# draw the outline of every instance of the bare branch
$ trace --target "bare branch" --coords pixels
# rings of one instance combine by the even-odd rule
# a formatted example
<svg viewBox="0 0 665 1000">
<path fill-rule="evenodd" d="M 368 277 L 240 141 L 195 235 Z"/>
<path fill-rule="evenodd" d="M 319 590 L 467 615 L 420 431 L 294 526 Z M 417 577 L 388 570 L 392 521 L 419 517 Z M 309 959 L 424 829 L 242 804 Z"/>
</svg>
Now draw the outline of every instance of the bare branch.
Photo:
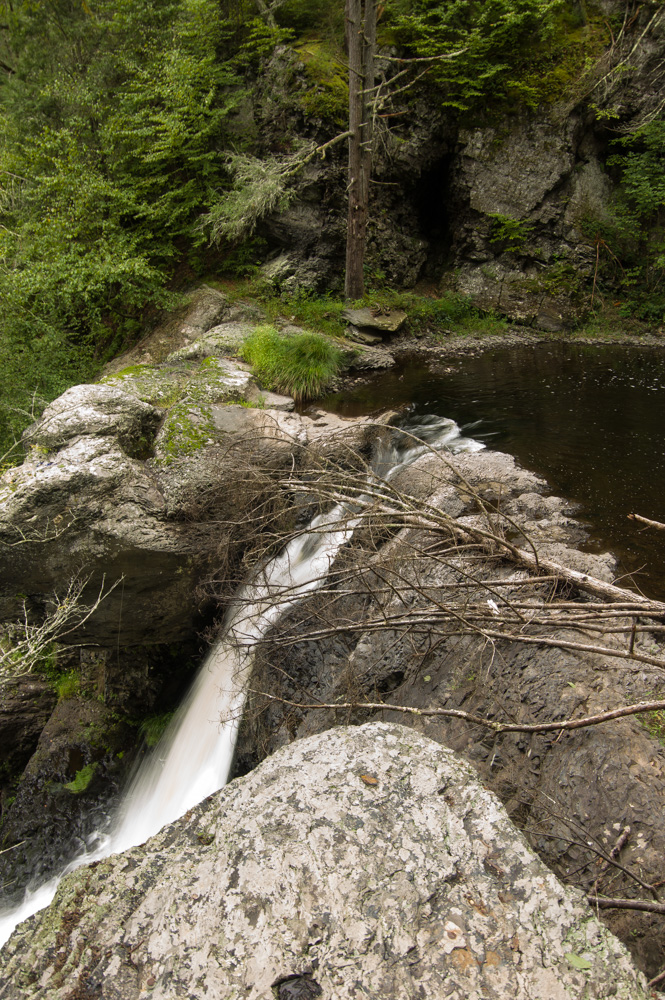
<svg viewBox="0 0 665 1000">
<path fill-rule="evenodd" d="M 91 605 L 81 603 L 82 594 L 90 578 L 76 578 L 72 580 L 63 596 L 53 593 L 53 606 L 42 622 L 35 624 L 31 623 L 27 600 L 22 601 L 22 620 L 5 625 L 4 634 L 0 641 L 0 687 L 6 682 L 31 673 L 37 668 L 55 642 L 62 644 L 64 640 L 88 621 L 101 604 L 122 580 L 122 577 L 106 589 L 104 576 L 97 595 Z"/>
<path fill-rule="evenodd" d="M 423 717 L 434 717 L 459 719 L 491 730 L 498 734 L 507 732 L 524 733 L 537 733 L 562 731 L 580 729 L 631 716 L 648 712 L 665 710 L 665 700 L 648 702 L 627 706 L 586 717 L 553 722 L 527 724 L 498 722 L 476 714 L 457 709 L 437 708 L 420 708 L 380 702 L 321 702 L 299 703 L 267 692 L 250 689 L 253 694 L 303 710 L 374 710 L 391 711 Z"/>
<path fill-rule="evenodd" d="M 651 901 L 628 899 L 617 899 L 608 897 L 592 895 L 586 896 L 591 905 L 601 908 L 613 908 L 628 909 L 665 914 L 665 903 Z"/>
</svg>

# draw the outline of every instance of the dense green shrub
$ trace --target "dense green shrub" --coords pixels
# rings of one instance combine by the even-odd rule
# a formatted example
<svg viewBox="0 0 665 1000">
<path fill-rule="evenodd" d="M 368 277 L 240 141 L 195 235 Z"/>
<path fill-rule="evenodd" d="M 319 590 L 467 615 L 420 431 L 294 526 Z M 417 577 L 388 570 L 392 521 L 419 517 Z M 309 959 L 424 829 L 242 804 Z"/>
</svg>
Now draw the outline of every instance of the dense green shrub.
<svg viewBox="0 0 665 1000">
<path fill-rule="evenodd" d="M 595 285 L 600 291 L 605 290 L 621 301 L 623 313 L 650 322 L 663 323 L 665 317 L 665 120 L 656 120 L 612 143 L 608 166 L 613 172 L 617 185 L 613 201 L 605 215 L 599 218 L 589 216 L 583 220 L 582 227 L 596 251 Z"/>
<path fill-rule="evenodd" d="M 288 336 L 281 335 L 273 326 L 263 326 L 256 329 L 243 345 L 242 356 L 252 366 L 253 372 L 266 388 L 291 395 L 298 401 L 314 398 L 321 393 L 340 372 L 343 358 L 342 351 L 324 337 L 313 333 L 305 333 Z"/>
</svg>

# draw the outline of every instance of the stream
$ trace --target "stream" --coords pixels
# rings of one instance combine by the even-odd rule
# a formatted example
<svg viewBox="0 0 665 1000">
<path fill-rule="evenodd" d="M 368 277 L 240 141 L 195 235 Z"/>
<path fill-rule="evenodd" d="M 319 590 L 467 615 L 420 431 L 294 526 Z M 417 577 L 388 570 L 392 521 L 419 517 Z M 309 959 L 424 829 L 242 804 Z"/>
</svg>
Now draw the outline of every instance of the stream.
<svg viewBox="0 0 665 1000">
<path fill-rule="evenodd" d="M 218 640 L 205 660 L 186 698 L 152 753 L 138 768 L 108 829 L 92 834 L 86 850 L 71 860 L 64 870 L 43 884 L 29 888 L 20 904 L 0 913 L 0 947 L 6 942 L 17 925 L 50 903 L 63 876 L 78 867 L 140 844 L 225 784 L 231 768 L 239 724 L 256 645 L 290 608 L 323 584 L 339 549 L 350 539 L 362 515 L 362 497 L 353 504 L 340 504 L 314 518 L 306 530 L 293 538 L 280 553 L 254 573 L 238 591 L 228 611 Z M 430 415 L 409 420 L 406 425 L 411 434 L 427 443 L 426 447 L 458 452 L 482 449 L 483 444 L 461 434 L 453 420 Z M 405 446 L 397 434 L 377 446 L 372 466 L 386 479 L 414 461 L 426 448 L 421 444 Z"/>
</svg>

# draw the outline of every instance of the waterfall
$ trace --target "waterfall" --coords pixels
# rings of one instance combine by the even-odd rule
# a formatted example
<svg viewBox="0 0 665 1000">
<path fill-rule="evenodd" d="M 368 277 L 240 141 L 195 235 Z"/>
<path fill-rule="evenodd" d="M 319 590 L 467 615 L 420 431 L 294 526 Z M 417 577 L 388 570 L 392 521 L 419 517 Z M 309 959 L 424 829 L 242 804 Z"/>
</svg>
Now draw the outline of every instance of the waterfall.
<svg viewBox="0 0 665 1000">
<path fill-rule="evenodd" d="M 291 540 L 279 554 L 259 570 L 239 590 L 223 623 L 222 635 L 205 660 L 186 698 L 149 758 L 144 761 L 125 794 L 109 832 L 92 836 L 93 849 L 78 854 L 60 874 L 38 887 L 27 891 L 23 901 L 14 908 L 0 912 L 0 948 L 18 924 L 50 903 L 63 876 L 78 867 L 142 843 L 227 782 L 256 645 L 291 607 L 322 585 L 340 548 L 350 539 L 361 516 L 362 501 L 354 500 L 354 506 L 340 504 L 313 519 L 306 531 Z M 481 450 L 483 444 L 463 436 L 453 420 L 431 416 L 406 426 L 409 435 L 394 434 L 378 448 L 373 464 L 374 475 L 388 479 L 429 449 L 446 449 L 452 452 Z"/>
</svg>

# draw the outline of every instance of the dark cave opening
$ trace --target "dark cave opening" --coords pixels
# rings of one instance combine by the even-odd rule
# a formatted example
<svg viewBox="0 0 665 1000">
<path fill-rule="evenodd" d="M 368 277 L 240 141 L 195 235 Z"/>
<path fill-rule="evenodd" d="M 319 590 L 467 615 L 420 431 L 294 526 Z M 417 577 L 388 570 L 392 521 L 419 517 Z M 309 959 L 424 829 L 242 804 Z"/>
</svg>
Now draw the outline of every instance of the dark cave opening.
<svg viewBox="0 0 665 1000">
<path fill-rule="evenodd" d="M 420 174 L 412 190 L 411 197 L 417 216 L 420 234 L 428 245 L 427 259 L 420 277 L 427 279 L 439 278 L 450 257 L 450 249 L 452 240 L 451 181 L 452 153 L 437 160 Z"/>
</svg>

